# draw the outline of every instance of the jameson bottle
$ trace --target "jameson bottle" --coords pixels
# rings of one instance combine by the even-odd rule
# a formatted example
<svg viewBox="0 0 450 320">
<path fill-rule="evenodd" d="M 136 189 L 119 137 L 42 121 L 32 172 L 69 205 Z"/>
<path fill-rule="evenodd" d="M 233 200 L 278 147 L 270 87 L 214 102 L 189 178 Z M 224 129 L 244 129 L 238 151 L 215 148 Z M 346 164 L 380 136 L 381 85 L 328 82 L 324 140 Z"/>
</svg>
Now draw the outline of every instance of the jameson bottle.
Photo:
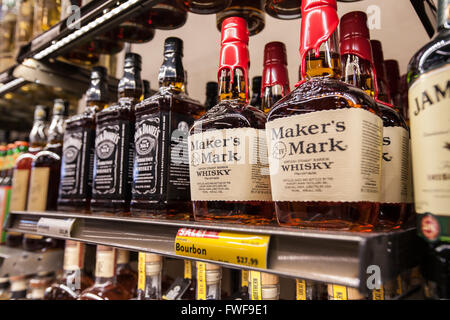
<svg viewBox="0 0 450 320">
<path fill-rule="evenodd" d="M 131 268 L 129 255 L 130 251 L 119 249 L 117 249 L 117 262 L 116 275 L 118 283 L 123 287 L 130 293 L 132 297 L 135 297 L 137 293 L 138 278 L 138 274 Z"/>
<path fill-rule="evenodd" d="M 279 300 L 280 289 L 279 280 L 278 276 L 266 273 L 254 271 L 249 271 L 249 300 Z"/>
<path fill-rule="evenodd" d="M 98 245 L 96 254 L 95 283 L 91 286 L 83 291 L 78 299 L 79 300 L 128 300 L 132 298 L 131 294 L 123 287 L 118 283 L 116 275 L 116 251 L 117 249 L 110 247 Z"/>
<path fill-rule="evenodd" d="M 218 265 L 196 261 L 196 266 L 197 280 L 196 289 L 196 293 L 195 300 L 221 300 L 221 287 L 222 271 L 220 266 Z"/>
<path fill-rule="evenodd" d="M 337 30 L 338 22 L 336 0 L 303 0 L 302 5 L 302 23 L 300 48 L 302 79 L 295 90 L 277 102 L 269 113 L 266 128 L 269 150 L 269 160 L 271 175 L 272 194 L 279 223 L 284 226 L 296 226 L 302 228 L 315 228 L 364 231 L 371 230 L 379 211 L 382 145 L 382 122 L 378 108 L 374 101 L 363 91 L 341 81 L 341 68 Z M 314 26 L 314 32 L 310 32 L 309 26 Z"/>
<path fill-rule="evenodd" d="M 167 218 L 188 219 L 192 211 L 191 198 L 189 191 L 189 173 L 187 140 L 188 132 L 194 121 L 200 117 L 204 111 L 204 107 L 197 101 L 189 98 L 184 91 L 185 74 L 182 63 L 183 49 L 183 43 L 181 39 L 170 37 L 165 40 L 164 49 L 164 60 L 160 69 L 159 78 L 160 88 L 157 93 L 136 105 L 136 130 L 134 138 L 135 150 L 132 191 L 131 213 L 138 216 Z"/>
<path fill-rule="evenodd" d="M 64 143 L 61 170 L 61 179 L 59 187 L 58 210 L 72 210 L 84 212 L 88 212 L 91 197 L 95 143 L 96 114 L 108 106 L 107 70 L 103 67 L 92 67 L 90 85 L 86 93 L 86 104 L 85 111 L 78 115 L 73 116 L 66 121 L 66 128 L 64 136 Z"/>
<path fill-rule="evenodd" d="M 400 227 L 406 212 L 408 192 L 409 158 L 409 133 L 405 122 L 399 113 L 395 110 L 393 106 L 379 100 L 379 96 L 377 88 L 377 75 L 372 56 L 369 30 L 367 26 L 367 15 L 359 10 L 345 14 L 341 19 L 340 26 L 340 47 L 343 66 L 343 76 L 342 80 L 364 91 L 376 100 L 383 122 L 383 136 L 381 182 L 380 210 L 376 224 L 378 229 L 388 229 Z"/>
<path fill-rule="evenodd" d="M 288 77 L 286 49 L 284 43 L 280 42 L 270 42 L 265 45 L 264 52 L 264 60 L 261 93 L 262 91 L 262 110 L 267 114 L 275 103 L 290 92 L 289 79 Z"/>
<path fill-rule="evenodd" d="M 138 288 L 137 292 L 138 296 L 138 300 L 161 300 L 162 294 L 161 285 L 162 287 L 162 256 L 155 254 L 147 253 L 139 252 L 139 273 Z"/>
<path fill-rule="evenodd" d="M 36 154 L 35 158 L 32 163 L 32 167 L 30 179 L 30 183 L 27 206 L 27 211 L 35 211 L 56 210 L 56 206 L 58 194 L 58 189 L 60 178 L 60 171 L 64 132 L 65 128 L 64 123 L 69 111 L 69 106 L 68 102 L 61 99 L 55 99 L 54 104 L 52 118 L 48 132 L 47 144 L 43 150 Z"/>
<path fill-rule="evenodd" d="M 273 205 L 271 201 L 270 186 L 268 172 L 264 125 L 266 116 L 262 111 L 248 104 L 249 100 L 248 73 L 249 61 L 248 42 L 249 38 L 245 20 L 238 17 L 226 18 L 222 26 L 221 51 L 218 75 L 219 85 L 219 103 L 207 112 L 203 117 L 196 121 L 190 131 L 189 142 L 191 196 L 193 203 L 195 220 L 218 220 L 236 223 L 249 223 L 256 224 L 269 223 L 273 218 Z"/>
<path fill-rule="evenodd" d="M 450 236 L 450 132 L 449 127 L 450 107 L 450 43 L 450 0 L 438 0 L 438 32 L 432 41 L 419 50 L 411 60 L 408 67 L 409 101 L 409 113 L 411 133 L 412 155 L 415 209 L 418 215 L 418 231 L 430 242 Z"/>
<path fill-rule="evenodd" d="M 257 76 L 252 78 L 252 94 L 251 98 L 250 105 L 259 109 L 261 109 L 261 102 L 262 104 L 261 97 L 261 84 L 262 78 L 261 76 Z"/>
<path fill-rule="evenodd" d="M 50 286 L 45 289 L 44 300 L 74 300 L 78 299 L 82 291 L 93 285 L 93 280 L 84 273 L 84 258 L 85 246 L 83 243 L 69 240 L 66 240 L 64 253 L 63 276 Z"/>
<path fill-rule="evenodd" d="M 119 98 L 118 103 L 104 109 L 96 114 L 96 128 L 94 168 L 91 207 L 91 211 L 98 212 L 107 212 L 111 214 L 124 214 L 129 213 L 129 206 L 131 195 L 131 188 L 134 150 L 135 106 L 142 94 L 143 88 L 141 76 L 141 56 L 134 53 L 125 53 L 124 72 L 118 86 Z"/>
<path fill-rule="evenodd" d="M 206 111 L 208 111 L 218 103 L 218 83 L 216 82 L 207 82 L 206 87 L 206 96 L 205 107 Z"/>
</svg>

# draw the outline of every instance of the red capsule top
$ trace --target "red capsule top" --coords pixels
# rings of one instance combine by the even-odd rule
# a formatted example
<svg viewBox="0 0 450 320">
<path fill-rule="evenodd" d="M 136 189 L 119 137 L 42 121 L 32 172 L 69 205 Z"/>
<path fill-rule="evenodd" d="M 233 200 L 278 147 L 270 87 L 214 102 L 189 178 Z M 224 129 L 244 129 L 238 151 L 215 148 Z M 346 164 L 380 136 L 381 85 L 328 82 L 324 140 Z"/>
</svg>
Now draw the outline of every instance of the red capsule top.
<svg viewBox="0 0 450 320">
<path fill-rule="evenodd" d="M 367 24 L 367 17 L 366 13 L 359 11 L 353 11 L 355 12 L 350 12 L 341 17 L 340 26 L 340 51 L 341 55 L 348 54 L 352 54 L 371 62 L 373 61 L 370 40 L 370 33 Z"/>
<path fill-rule="evenodd" d="M 337 28 L 339 23 L 339 19 L 337 13 L 337 5 L 336 0 L 302 0 L 301 9 L 302 14 L 300 46 L 301 67 L 302 80 L 304 80 L 306 72 L 305 64 L 306 62 L 306 54 L 311 50 L 315 50 L 316 56 L 319 56 L 320 45 L 328 40 Z"/>
<path fill-rule="evenodd" d="M 224 20 L 222 24 L 221 39 L 221 49 L 218 75 L 219 81 L 221 72 L 224 69 L 230 69 L 231 84 L 234 80 L 234 73 L 236 68 L 240 68 L 244 73 L 245 79 L 246 98 L 248 102 L 249 95 L 248 88 L 248 69 L 250 62 L 248 49 L 249 33 L 246 20 L 239 17 L 231 17 Z"/>
<path fill-rule="evenodd" d="M 289 93 L 289 82 L 287 66 L 287 61 L 286 48 L 283 42 L 270 42 L 265 45 L 264 52 L 264 65 L 262 77 L 262 83 L 261 91 L 263 95 L 265 87 L 270 87 L 276 85 L 282 86 L 282 92 L 283 96 Z"/>
</svg>

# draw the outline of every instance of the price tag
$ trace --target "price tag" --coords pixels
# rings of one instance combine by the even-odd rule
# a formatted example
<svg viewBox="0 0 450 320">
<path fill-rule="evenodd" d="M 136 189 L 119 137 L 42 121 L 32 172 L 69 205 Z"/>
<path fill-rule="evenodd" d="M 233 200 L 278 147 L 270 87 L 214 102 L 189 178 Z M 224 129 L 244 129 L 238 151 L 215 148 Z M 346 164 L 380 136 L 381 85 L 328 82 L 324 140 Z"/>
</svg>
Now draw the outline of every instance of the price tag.
<svg viewBox="0 0 450 320">
<path fill-rule="evenodd" d="M 37 232 L 43 234 L 54 236 L 64 236 L 69 237 L 71 236 L 71 232 L 76 220 L 75 218 L 61 219 L 44 218 L 40 218 L 37 225 Z"/>
<path fill-rule="evenodd" d="M 264 235 L 236 233 L 185 228 L 180 228 L 175 239 L 175 252 L 177 255 L 223 262 L 258 268 L 267 268 L 267 259 L 270 236 Z"/>
</svg>

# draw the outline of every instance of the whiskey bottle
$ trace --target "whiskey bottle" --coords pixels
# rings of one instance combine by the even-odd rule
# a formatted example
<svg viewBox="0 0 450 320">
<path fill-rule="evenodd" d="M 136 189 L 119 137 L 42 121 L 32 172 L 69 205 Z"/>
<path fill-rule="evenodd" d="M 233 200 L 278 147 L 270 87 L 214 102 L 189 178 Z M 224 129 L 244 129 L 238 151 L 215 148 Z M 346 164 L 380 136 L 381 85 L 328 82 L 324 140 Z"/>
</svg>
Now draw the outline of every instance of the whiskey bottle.
<svg viewBox="0 0 450 320">
<path fill-rule="evenodd" d="M 400 90 L 400 79 L 399 64 L 397 60 L 389 59 L 391 60 L 384 60 L 384 64 L 386 72 L 386 78 L 392 102 L 393 105 L 403 118 L 403 114 Z"/>
<path fill-rule="evenodd" d="M 27 291 L 27 280 L 25 275 L 22 275 L 18 276 L 14 276 L 9 278 L 10 284 L 10 300 L 24 300 L 26 299 Z"/>
<path fill-rule="evenodd" d="M 250 37 L 259 33 L 264 29 L 265 25 L 265 14 L 263 8 L 264 0 L 232 0 L 230 5 L 226 8 L 220 12 L 216 13 L 216 26 L 219 31 L 223 30 L 223 24 L 226 19 L 230 17 L 240 17 L 246 20 L 249 33 Z"/>
<path fill-rule="evenodd" d="M 182 2 L 178 1 L 167 0 L 163 0 L 152 6 L 149 10 L 150 17 L 149 18 L 152 22 L 154 28 L 158 29 L 167 30 L 171 30 L 176 29 L 182 27 L 186 23 L 187 19 L 187 12 L 186 8 Z"/>
<path fill-rule="evenodd" d="M 183 300 L 195 300 L 196 298 L 197 276 L 197 272 L 196 261 L 184 260 L 184 279 L 188 279 L 190 281 L 190 285 L 180 299 Z"/>
<path fill-rule="evenodd" d="M 328 290 L 327 286 L 321 283 L 313 281 L 301 279 L 296 279 L 296 300 L 328 300 Z"/>
<path fill-rule="evenodd" d="M 218 83 L 216 82 L 207 82 L 206 87 L 206 96 L 205 107 L 205 111 L 208 111 L 218 103 Z"/>
<path fill-rule="evenodd" d="M 362 295 L 359 291 L 358 289 L 334 284 L 329 284 L 328 287 L 328 300 L 367 300 L 367 296 Z"/>
<path fill-rule="evenodd" d="M 140 100 L 142 101 L 143 100 L 148 98 L 153 94 L 157 92 L 154 92 L 150 87 L 150 82 L 147 80 L 143 80 L 143 94 Z"/>
<path fill-rule="evenodd" d="M 196 290 L 196 300 L 221 300 L 221 287 L 222 271 L 220 266 L 218 265 L 196 261 L 196 266 L 197 279 Z"/>
<path fill-rule="evenodd" d="M 372 49 L 372 53 L 373 61 L 375 69 L 375 72 L 377 76 L 378 98 L 380 101 L 391 104 L 392 102 L 388 84 L 386 76 L 386 69 L 384 63 L 384 56 L 381 42 L 378 40 L 370 40 L 371 45 Z"/>
<path fill-rule="evenodd" d="M 60 20 L 61 12 L 61 0 L 35 0 L 34 9 L 33 34 L 33 38 L 50 29 L 53 25 L 57 24 Z"/>
<path fill-rule="evenodd" d="M 30 300 L 44 300 L 45 291 L 51 281 L 51 277 L 43 277 L 37 276 L 29 280 L 28 284 L 29 290 L 28 289 L 27 299 Z"/>
<path fill-rule="evenodd" d="M 275 103 L 290 92 L 289 80 L 287 66 L 286 46 L 281 42 L 270 42 L 265 45 L 264 52 L 264 60 L 262 84 L 262 110 L 267 114 Z"/>
<path fill-rule="evenodd" d="M 78 299 L 82 291 L 93 285 L 93 280 L 84 273 L 84 258 L 85 246 L 83 243 L 69 240 L 66 240 L 65 245 L 63 271 L 63 276 L 45 289 L 44 298 L 46 300 L 74 300 Z"/>
<path fill-rule="evenodd" d="M 32 39 L 33 33 L 33 28 L 34 10 L 35 0 L 19 0 L 18 3 L 18 9 L 16 29 L 15 38 L 16 44 L 16 48 L 20 49 L 21 46 L 25 45 Z"/>
<path fill-rule="evenodd" d="M 183 86 L 185 75 L 182 62 L 183 50 L 183 41 L 178 38 L 170 37 L 165 40 L 164 51 L 164 61 L 160 69 L 159 78 L 160 88 L 157 93 L 136 105 L 136 132 L 134 138 L 135 145 L 134 172 L 132 191 L 131 214 L 139 216 L 184 219 L 188 219 L 192 210 L 192 205 L 190 201 L 188 156 L 187 151 L 187 141 L 188 131 L 195 119 L 199 118 L 204 111 L 204 107 L 198 101 L 191 99 L 184 93 Z"/>
<path fill-rule="evenodd" d="M 273 207 L 270 194 L 270 185 L 267 167 L 264 125 L 265 121 L 265 114 L 260 110 L 248 104 L 249 98 L 248 78 L 249 56 L 247 45 L 248 41 L 248 33 L 245 20 L 237 16 L 224 20 L 222 31 L 222 45 L 218 75 L 219 81 L 219 103 L 207 112 L 203 117 L 196 121 L 190 131 L 189 142 L 191 197 L 193 201 L 194 214 L 195 220 L 219 220 L 236 223 L 247 223 L 260 224 L 272 222 L 273 217 Z"/>
<path fill-rule="evenodd" d="M 123 287 L 130 293 L 132 297 L 135 297 L 137 293 L 138 278 L 138 274 L 131 268 L 129 261 L 130 260 L 129 255 L 129 251 L 120 249 L 117 249 L 117 262 L 116 275 L 118 283 Z"/>
<path fill-rule="evenodd" d="M 0 300 L 8 300 L 11 298 L 10 287 L 10 283 L 8 278 L 6 277 L 0 277 Z"/>
<path fill-rule="evenodd" d="M 418 215 L 418 229 L 421 235 L 430 241 L 435 241 L 441 237 L 450 235 L 449 223 L 450 219 L 450 186 L 449 171 L 447 166 L 450 161 L 449 144 L 450 140 L 448 119 L 449 115 L 449 97 L 446 93 L 449 85 L 450 67 L 450 47 L 448 43 L 450 38 L 450 0 L 438 0 L 438 32 L 432 41 L 419 50 L 413 57 L 408 65 L 409 105 L 409 114 L 411 129 L 412 159 L 415 203 L 415 210 Z"/>
<path fill-rule="evenodd" d="M 64 122 L 68 115 L 69 110 L 69 106 L 67 102 L 61 99 L 55 99 L 51 123 L 49 127 L 47 144 L 43 150 L 36 154 L 35 158 L 32 163 L 32 167 L 30 177 L 30 184 L 28 196 L 27 207 L 27 211 L 35 211 L 56 210 L 59 183 L 64 131 Z"/>
<path fill-rule="evenodd" d="M 155 33 L 155 29 L 153 25 L 153 19 L 152 21 L 151 11 L 147 10 L 143 12 L 139 11 L 139 13 L 134 15 L 129 19 L 123 22 L 117 27 L 118 31 L 117 37 L 122 41 L 130 43 L 143 43 L 151 41 L 154 37 Z"/>
<path fill-rule="evenodd" d="M 261 98 L 261 85 L 262 77 L 260 76 L 256 76 L 252 78 L 252 94 L 250 104 L 251 105 L 261 110 L 262 99 Z"/>
<path fill-rule="evenodd" d="M 363 91 L 341 81 L 341 64 L 336 31 L 339 21 L 336 11 L 336 0 L 302 0 L 301 59 L 302 80 L 292 92 L 277 102 L 269 113 L 266 128 L 269 150 L 269 160 L 271 175 L 272 194 L 279 224 L 285 226 L 295 226 L 303 228 L 316 228 L 367 231 L 372 229 L 379 210 L 381 168 L 382 122 L 378 108 L 374 101 Z M 310 27 L 317 28 L 311 33 Z"/>
<path fill-rule="evenodd" d="M 264 7 L 266 13 L 275 18 L 286 20 L 296 19 L 301 17 L 301 1 L 297 0 L 266 0 Z"/>
<path fill-rule="evenodd" d="M 249 300 L 249 277 L 250 271 L 246 270 L 239 270 L 238 273 L 240 277 L 239 281 L 238 290 L 235 294 L 231 295 L 234 300 Z"/>
<path fill-rule="evenodd" d="M 145 253 L 139 252 L 139 270 L 138 293 L 138 300 L 161 300 L 162 294 L 161 286 L 162 278 L 162 256 L 155 254 Z"/>
<path fill-rule="evenodd" d="M 376 224 L 378 229 L 386 229 L 399 228 L 406 213 L 408 189 L 409 154 L 409 133 L 405 122 L 393 106 L 380 100 L 376 70 L 372 56 L 369 30 L 367 26 L 367 15 L 359 10 L 345 14 L 342 18 L 340 25 L 341 51 L 343 67 L 343 81 L 353 85 L 362 90 L 375 99 L 378 105 L 383 123 L 383 136 L 381 176 L 380 210 Z"/>
<path fill-rule="evenodd" d="M 86 104 L 85 111 L 78 115 L 73 116 L 66 121 L 66 129 L 64 135 L 64 141 L 61 170 L 61 179 L 59 187 L 58 210 L 72 210 L 84 212 L 88 212 L 91 196 L 92 186 L 93 168 L 95 147 L 96 114 L 108 106 L 108 99 L 107 72 L 104 67 L 94 67 L 91 72 L 91 76 L 90 85 L 86 93 Z"/>
<path fill-rule="evenodd" d="M 280 290 L 279 280 L 278 276 L 262 272 L 254 271 L 250 271 L 249 278 L 249 300 L 279 300 Z"/>
<path fill-rule="evenodd" d="M 408 89 L 407 74 L 405 74 L 400 77 L 400 85 L 401 105 L 402 115 L 406 122 L 409 128 L 410 128 L 409 112 Z"/>
<path fill-rule="evenodd" d="M 132 298 L 131 294 L 117 282 L 115 271 L 116 271 L 116 248 L 99 245 L 97 246 L 95 276 L 95 283 L 90 287 L 84 290 L 81 294 L 78 300 L 128 300 Z"/>
<path fill-rule="evenodd" d="M 231 4 L 232 0 L 184 0 L 183 2 L 184 4 L 190 12 L 198 14 L 211 14 L 220 12 L 226 8 Z"/>
<path fill-rule="evenodd" d="M 0 70 L 4 70 L 12 66 L 15 62 L 14 55 L 16 46 L 15 41 L 15 34 L 17 18 L 17 5 L 16 1 L 12 0 L 3 0 L 0 7 L 1 7 L 0 34 Z"/>
<path fill-rule="evenodd" d="M 96 128 L 94 168 L 91 207 L 91 211 L 98 212 L 106 212 L 110 214 L 128 214 L 131 195 L 131 184 L 133 176 L 133 167 L 132 163 L 134 152 L 135 106 L 142 94 L 141 63 L 141 56 L 134 53 L 125 53 L 124 72 L 118 86 L 119 98 L 118 103 L 104 109 L 96 114 Z"/>
</svg>

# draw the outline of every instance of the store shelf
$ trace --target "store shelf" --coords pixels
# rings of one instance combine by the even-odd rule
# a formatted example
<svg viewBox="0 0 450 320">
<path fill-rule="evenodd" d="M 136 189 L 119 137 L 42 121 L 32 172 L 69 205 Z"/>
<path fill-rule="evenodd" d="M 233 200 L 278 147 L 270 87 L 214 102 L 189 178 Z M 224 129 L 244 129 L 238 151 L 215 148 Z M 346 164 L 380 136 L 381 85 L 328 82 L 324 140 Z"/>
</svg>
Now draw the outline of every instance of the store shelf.
<svg viewBox="0 0 450 320">
<path fill-rule="evenodd" d="M 174 250 L 174 243 L 177 232 L 180 227 L 269 235 L 271 236 L 268 258 L 268 269 L 245 268 L 268 272 L 287 277 L 300 278 L 344 285 L 359 288 L 363 293 L 366 289 L 367 267 L 373 265 L 379 266 L 383 283 L 393 278 L 401 272 L 415 266 L 419 263 L 422 241 L 417 237 L 415 228 L 387 233 L 362 233 L 300 230 L 275 226 L 254 226 L 183 221 L 159 220 L 129 217 L 102 216 L 98 215 L 54 212 L 11 212 L 4 226 L 7 230 L 37 234 L 37 222 L 42 217 L 58 219 L 76 218 L 77 222 L 70 237 L 54 236 L 63 239 L 71 239 L 88 243 L 108 245 L 136 251 L 151 252 L 171 257 L 178 257 Z M 239 265 L 217 262 L 227 267 L 236 268 L 244 268 Z"/>
<path fill-rule="evenodd" d="M 4 277 L 35 274 L 41 272 L 54 272 L 59 271 L 62 267 L 64 251 L 61 249 L 56 249 L 45 252 L 30 252 L 15 248 L 11 248 L 4 246 L 0 246 L 0 277 Z"/>
</svg>

